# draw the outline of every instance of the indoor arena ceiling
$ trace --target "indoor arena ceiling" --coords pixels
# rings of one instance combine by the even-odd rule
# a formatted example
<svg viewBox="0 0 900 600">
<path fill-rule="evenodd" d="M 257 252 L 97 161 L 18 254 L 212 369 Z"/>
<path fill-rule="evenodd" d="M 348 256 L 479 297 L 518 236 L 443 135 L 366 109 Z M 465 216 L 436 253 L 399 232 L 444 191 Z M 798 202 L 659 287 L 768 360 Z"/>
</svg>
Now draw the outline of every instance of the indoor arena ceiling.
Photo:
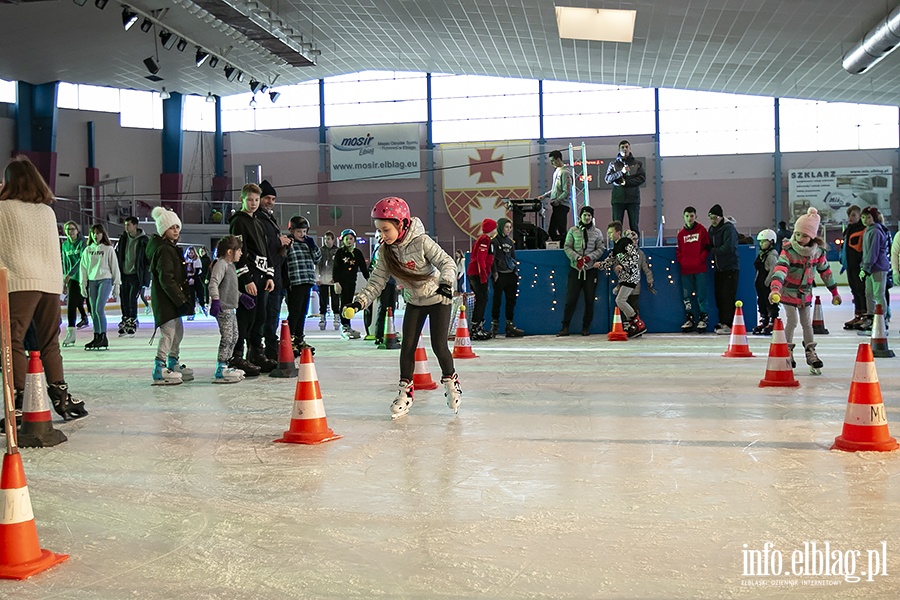
<svg viewBox="0 0 900 600">
<path fill-rule="evenodd" d="M 852 76 L 841 67 L 841 56 L 892 10 L 897 2 L 881 0 L 776 0 L 566 1 L 559 5 L 636 10 L 635 30 L 632 44 L 560 39 L 552 0 L 331 0 L 308 2 L 301 0 L 107 0 L 104 10 L 96 7 L 105 0 L 0 0 L 0 78 L 37 84 L 56 80 L 137 89 L 227 95 L 249 91 L 250 79 L 275 86 L 367 70 L 466 74 L 728 92 L 758 95 L 897 105 L 900 86 L 900 53 L 888 57 L 864 74 Z M 185 50 L 162 48 L 158 34 L 165 27 L 186 40 Z M 219 58 L 217 66 L 195 64 L 197 45 Z M 123 27 L 123 3 L 138 13 L 138 22 L 127 32 Z M 244 83 L 225 78 L 226 62 L 244 71 Z M 150 81 L 146 58 L 158 61 L 160 81 Z M 148 15 L 147 33 L 140 26 Z"/>
</svg>

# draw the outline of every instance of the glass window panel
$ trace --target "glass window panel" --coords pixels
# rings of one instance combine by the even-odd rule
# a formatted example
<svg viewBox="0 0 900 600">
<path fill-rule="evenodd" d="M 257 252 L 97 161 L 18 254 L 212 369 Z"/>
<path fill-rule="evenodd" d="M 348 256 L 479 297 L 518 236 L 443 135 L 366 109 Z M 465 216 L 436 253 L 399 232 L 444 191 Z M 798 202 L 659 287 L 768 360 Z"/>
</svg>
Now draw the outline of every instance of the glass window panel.
<svg viewBox="0 0 900 600">
<path fill-rule="evenodd" d="M 78 109 L 82 110 L 102 112 L 120 112 L 120 106 L 119 89 L 106 87 L 94 86 L 80 84 L 78 87 Z"/>
<path fill-rule="evenodd" d="M 60 82 L 57 89 L 57 108 L 78 109 L 78 85 L 64 82 Z"/>
<path fill-rule="evenodd" d="M 544 136 L 550 138 L 652 134 L 655 130 L 655 101 L 653 89 L 649 89 L 591 84 L 545 81 L 543 85 L 544 99 Z"/>
<path fill-rule="evenodd" d="M 188 95 L 184 97 L 182 130 L 187 131 L 215 132 L 215 103 L 207 102 L 205 96 L 193 95 Z"/>
<path fill-rule="evenodd" d="M 222 126 L 223 132 L 244 131 L 253 131 L 255 128 L 255 121 L 254 110 L 244 105 L 244 109 L 236 110 L 222 111 Z"/>
<path fill-rule="evenodd" d="M 162 129 L 162 101 L 157 93 L 137 90 L 120 90 L 120 126 L 127 127 L 153 129 Z"/>
<path fill-rule="evenodd" d="M 896 148 L 900 143 L 900 111 L 897 107 L 846 103 L 832 103 L 810 100 L 780 99 L 781 148 L 783 152 Z"/>
<path fill-rule="evenodd" d="M 8 81 L 0 79 L 0 102 L 9 103 L 17 103 L 17 85 L 15 81 Z"/>
<path fill-rule="evenodd" d="M 478 119 L 443 121 L 435 121 L 433 128 L 433 138 L 435 143 L 527 139 L 537 139 L 539 132 L 538 117 L 515 117 L 504 119 Z"/>
<path fill-rule="evenodd" d="M 426 74 L 418 73 L 386 72 L 373 71 L 327 78 L 324 80 L 326 105 L 325 118 L 327 126 L 425 121 L 427 117 L 426 88 Z"/>
</svg>

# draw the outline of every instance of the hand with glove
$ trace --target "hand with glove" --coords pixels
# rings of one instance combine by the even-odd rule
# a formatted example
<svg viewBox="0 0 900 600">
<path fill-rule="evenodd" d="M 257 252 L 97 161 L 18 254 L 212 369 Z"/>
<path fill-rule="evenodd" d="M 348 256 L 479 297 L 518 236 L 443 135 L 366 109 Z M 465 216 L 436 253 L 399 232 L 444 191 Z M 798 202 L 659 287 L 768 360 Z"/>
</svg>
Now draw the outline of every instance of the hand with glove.
<svg viewBox="0 0 900 600">
<path fill-rule="evenodd" d="M 357 301 L 355 301 L 350 304 L 343 307 L 342 312 L 342 316 L 347 319 L 352 319 L 356 313 L 362 310 L 362 305 Z"/>
<path fill-rule="evenodd" d="M 859 279 L 861 280 L 865 280 L 866 276 L 869 274 L 865 272 L 865 271 L 861 269 L 859 275 Z"/>
<path fill-rule="evenodd" d="M 252 296 L 245 293 L 240 294 L 240 304 L 247 310 L 253 310 L 256 306 L 256 299 Z"/>
<path fill-rule="evenodd" d="M 452 300 L 453 296 L 453 289 L 451 285 L 445 282 L 441 282 L 438 287 L 437 291 L 440 295 Z"/>
<path fill-rule="evenodd" d="M 579 270 L 584 270 L 586 266 L 586 265 L 590 264 L 590 259 L 586 256 L 581 256 L 583 257 L 579 257 L 576 263 L 576 268 Z"/>
<path fill-rule="evenodd" d="M 216 318 L 221 312 L 221 304 L 219 299 L 212 299 L 211 302 L 209 312 L 210 316 Z"/>
</svg>

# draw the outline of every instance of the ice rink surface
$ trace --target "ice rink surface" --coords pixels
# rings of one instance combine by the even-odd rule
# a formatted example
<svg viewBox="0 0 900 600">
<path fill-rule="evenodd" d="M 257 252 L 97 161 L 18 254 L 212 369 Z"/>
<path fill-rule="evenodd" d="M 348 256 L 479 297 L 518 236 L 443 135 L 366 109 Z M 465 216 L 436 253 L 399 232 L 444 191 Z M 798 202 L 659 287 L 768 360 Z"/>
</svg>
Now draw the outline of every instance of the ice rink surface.
<svg viewBox="0 0 900 600">
<path fill-rule="evenodd" d="M 812 377 L 798 351 L 797 388 L 761 388 L 770 338 L 748 336 L 754 358 L 724 359 L 728 336 L 651 334 L 625 343 L 608 343 L 605 336 L 535 337 L 473 343 L 478 359 L 456 361 L 464 394 L 458 417 L 446 407 L 442 390 L 418 391 L 410 416 L 391 422 L 389 407 L 396 393 L 399 351 L 377 350 L 370 341 L 342 341 L 334 330 L 319 331 L 313 318 L 307 325 L 329 425 L 342 439 L 315 446 L 272 443 L 289 427 L 295 380 L 262 377 L 231 385 L 211 385 L 219 334 L 211 318 L 187 323 L 181 360 L 195 370 L 196 380 L 176 387 L 150 386 L 154 349 L 146 316 L 135 339 L 117 339 L 113 314 L 108 352 L 84 352 L 90 333 L 80 332 L 77 346 L 63 350 L 70 391 L 85 402 L 91 416 L 71 423 L 53 422 L 70 440 L 51 449 L 21 449 L 42 548 L 72 554 L 70 560 L 24 582 L 0 581 L 0 597 L 15 599 L 121 599 L 570 598 L 574 599 L 823 598 L 900 598 L 900 453 L 850 453 L 828 450 L 842 427 L 858 343 L 869 340 L 841 329 L 853 310 L 824 306 L 829 335 L 816 337 L 825 373 Z M 900 435 L 900 357 L 875 360 L 892 435 Z M 747 558 L 765 552 L 765 563 L 782 575 L 747 573 Z M 830 576 L 818 575 L 811 557 L 828 542 Z M 426 338 L 432 377 L 441 376 Z M 886 562 L 869 576 L 871 557 Z M 893 329 L 888 341 L 900 351 L 900 339 Z M 745 317 L 752 328 L 754 309 L 745 307 Z"/>
</svg>

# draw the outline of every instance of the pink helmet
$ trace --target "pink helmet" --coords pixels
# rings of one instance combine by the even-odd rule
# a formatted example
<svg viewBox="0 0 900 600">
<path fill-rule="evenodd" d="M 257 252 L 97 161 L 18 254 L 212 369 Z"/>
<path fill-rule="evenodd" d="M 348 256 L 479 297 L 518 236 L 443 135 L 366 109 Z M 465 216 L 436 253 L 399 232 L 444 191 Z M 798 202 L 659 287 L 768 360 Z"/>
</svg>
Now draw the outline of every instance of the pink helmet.
<svg viewBox="0 0 900 600">
<path fill-rule="evenodd" d="M 387 197 L 378 201 L 374 206 L 371 212 L 372 219 L 392 219 L 408 224 L 411 218 L 409 206 L 403 199 L 396 197 Z"/>
</svg>

